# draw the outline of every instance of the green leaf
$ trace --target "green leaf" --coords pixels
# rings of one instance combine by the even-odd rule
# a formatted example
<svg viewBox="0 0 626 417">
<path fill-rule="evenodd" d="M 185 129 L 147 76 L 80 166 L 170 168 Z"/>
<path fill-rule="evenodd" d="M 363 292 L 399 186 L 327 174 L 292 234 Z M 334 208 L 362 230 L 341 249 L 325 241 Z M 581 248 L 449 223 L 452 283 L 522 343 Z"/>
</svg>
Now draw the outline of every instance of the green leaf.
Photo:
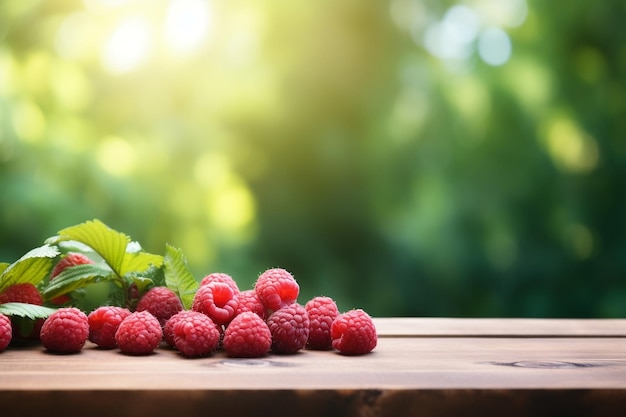
<svg viewBox="0 0 626 417">
<path fill-rule="evenodd" d="M 8 263 L 3 263 L 5 262 L 1 263 L 0 264 L 0 275 L 11 265 Z"/>
<path fill-rule="evenodd" d="M 166 244 L 166 249 L 164 259 L 164 272 L 166 285 L 179 296 L 186 310 L 191 308 L 194 296 L 199 286 L 199 284 L 188 269 L 187 262 L 182 250 Z"/>
<path fill-rule="evenodd" d="M 100 255 L 106 262 L 119 276 L 123 276 L 122 269 L 126 253 L 126 247 L 130 242 L 130 238 L 126 235 L 112 229 L 99 220 L 95 219 L 72 227 L 66 228 L 60 231 L 58 236 L 49 239 L 45 242 L 52 243 L 58 243 L 62 241 L 74 240 L 84 244 L 90 247 Z"/>
<path fill-rule="evenodd" d="M 134 272 L 144 272 L 152 266 L 159 268 L 163 263 L 163 258 L 161 255 L 157 255 L 145 252 L 140 252 L 138 253 L 126 253 L 120 269 L 121 276 Z"/>
<path fill-rule="evenodd" d="M 57 310 L 52 308 L 32 304 L 15 302 L 10 302 L 8 303 L 0 304 L 0 313 L 9 316 L 17 316 L 29 318 L 29 319 L 46 318 L 52 313 Z"/>
<path fill-rule="evenodd" d="M 152 264 L 149 268 L 143 271 L 135 271 L 127 273 L 124 278 L 125 278 L 127 282 L 134 282 L 138 285 L 138 290 L 142 293 L 150 287 L 155 286 L 166 286 L 163 269 L 162 267 L 157 267 Z"/>
<path fill-rule="evenodd" d="M 43 291 L 43 295 L 44 299 L 48 300 L 95 283 L 105 281 L 111 281 L 117 278 L 110 268 L 103 264 L 99 263 L 93 264 L 85 264 L 73 266 L 67 268 L 53 279 Z"/>
<path fill-rule="evenodd" d="M 88 246 L 101 256 L 105 261 L 120 278 L 130 272 L 143 271 L 153 265 L 158 267 L 162 265 L 163 257 L 145 252 L 141 251 L 141 246 L 136 242 L 131 242 L 130 237 L 122 233 L 112 229 L 97 219 L 61 230 L 58 235 L 47 240 L 46 243 L 58 244 L 64 241 L 76 241 Z"/>
<path fill-rule="evenodd" d="M 37 285 L 48 276 L 54 262 L 54 258 L 60 253 L 56 247 L 46 244 L 28 252 L 16 261 L 3 269 L 0 275 L 0 292 L 13 285 L 23 283 L 29 283 Z"/>
</svg>

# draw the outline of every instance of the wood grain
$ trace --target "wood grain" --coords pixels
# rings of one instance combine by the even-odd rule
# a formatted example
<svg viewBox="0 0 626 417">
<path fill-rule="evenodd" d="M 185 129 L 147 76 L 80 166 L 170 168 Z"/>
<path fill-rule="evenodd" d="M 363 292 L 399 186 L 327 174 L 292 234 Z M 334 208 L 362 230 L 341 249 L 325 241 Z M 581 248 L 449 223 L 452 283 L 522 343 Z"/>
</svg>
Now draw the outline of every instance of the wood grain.
<svg viewBox="0 0 626 417">
<path fill-rule="evenodd" d="M 146 357 L 127 356 L 116 350 L 101 350 L 89 342 L 80 354 L 58 355 L 47 353 L 41 346 L 11 347 L 0 354 L 0 403 L 4 406 L 2 415 L 65 415 L 66 407 L 83 410 L 85 416 L 144 416 L 213 414 L 215 410 L 228 410 L 228 416 L 258 414 L 259 408 L 270 414 L 288 409 L 288 415 L 377 415 L 392 416 L 415 415 L 491 415 L 504 412 L 508 415 L 622 415 L 626 405 L 626 337 L 621 336 L 623 321 L 592 322 L 575 320 L 541 322 L 536 320 L 380 318 L 375 320 L 380 335 L 378 347 L 371 354 L 353 357 L 344 356 L 332 351 L 302 351 L 294 355 L 271 355 L 258 359 L 232 359 L 219 352 L 207 358 L 187 359 L 165 346 Z M 519 324 L 519 333 L 511 331 Z"/>
<path fill-rule="evenodd" d="M 619 337 L 626 337 L 626 319 L 532 319 L 520 318 L 512 319 L 490 318 L 374 318 L 380 337 L 429 337 L 433 336 L 444 337 L 470 336 L 475 337 Z"/>
</svg>

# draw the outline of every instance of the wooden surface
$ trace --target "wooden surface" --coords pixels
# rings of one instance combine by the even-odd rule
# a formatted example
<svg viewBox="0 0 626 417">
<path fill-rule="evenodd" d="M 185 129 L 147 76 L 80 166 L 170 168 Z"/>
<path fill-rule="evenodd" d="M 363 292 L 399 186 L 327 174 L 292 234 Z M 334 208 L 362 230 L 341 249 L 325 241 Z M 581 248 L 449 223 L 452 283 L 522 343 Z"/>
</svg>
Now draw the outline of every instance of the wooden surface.
<svg viewBox="0 0 626 417">
<path fill-rule="evenodd" d="M 101 350 L 89 343 L 80 354 L 58 355 L 47 353 L 41 346 L 11 347 L 0 354 L 0 404 L 4 404 L 2 415 L 66 415 L 67 408 L 82 410 L 85 416 L 109 416 L 210 415 L 219 410 L 234 415 L 260 415 L 271 415 L 275 412 L 293 416 L 322 415 L 393 415 L 491 415 L 504 412 L 508 415 L 626 415 L 626 320 L 451 319 L 425 318 L 375 318 L 380 341 L 372 354 L 354 357 L 343 356 L 333 351 L 302 351 L 294 355 L 272 355 L 259 359 L 232 359 L 219 352 L 208 358 L 186 359 L 165 347 L 146 357 L 126 356 L 115 350 Z"/>
</svg>

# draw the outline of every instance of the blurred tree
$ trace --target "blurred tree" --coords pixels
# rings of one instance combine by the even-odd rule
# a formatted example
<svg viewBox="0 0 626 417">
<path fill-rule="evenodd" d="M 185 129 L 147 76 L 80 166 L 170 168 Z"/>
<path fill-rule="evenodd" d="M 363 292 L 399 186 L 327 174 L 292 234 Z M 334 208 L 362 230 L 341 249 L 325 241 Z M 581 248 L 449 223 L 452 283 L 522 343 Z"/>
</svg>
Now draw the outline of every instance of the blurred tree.
<svg viewBox="0 0 626 417">
<path fill-rule="evenodd" d="M 623 2 L 569 2 L 567 6 L 537 1 L 501 0 L 432 1 L 428 0 L 259 2 L 191 0 L 153 1 L 60 0 L 56 2 L 11 0 L 0 3 L 0 260 L 11 261 L 63 228 L 95 217 L 138 240 L 149 251 L 162 253 L 166 242 L 183 249 L 197 278 L 217 270 L 231 273 L 243 287 L 252 285 L 261 270 L 278 265 L 291 270 L 301 284 L 303 300 L 319 294 L 334 296 L 342 309 L 361 307 L 376 315 L 606 317 L 626 316 L 626 249 L 622 173 L 626 161 L 624 76 L 626 69 L 625 33 L 619 29 L 626 12 Z"/>
</svg>

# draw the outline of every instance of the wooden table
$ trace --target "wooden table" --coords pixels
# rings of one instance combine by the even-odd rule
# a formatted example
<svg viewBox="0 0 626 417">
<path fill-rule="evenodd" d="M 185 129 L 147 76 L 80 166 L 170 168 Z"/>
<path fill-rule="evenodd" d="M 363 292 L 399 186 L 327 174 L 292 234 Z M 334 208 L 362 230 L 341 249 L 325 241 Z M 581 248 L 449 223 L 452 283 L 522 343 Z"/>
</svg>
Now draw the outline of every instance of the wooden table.
<svg viewBox="0 0 626 417">
<path fill-rule="evenodd" d="M 353 357 L 343 356 L 333 351 L 302 351 L 294 355 L 270 355 L 261 359 L 232 359 L 219 352 L 208 358 L 184 359 L 171 349 L 159 348 L 154 354 L 144 357 L 126 356 L 115 350 L 101 350 L 88 343 L 80 354 L 56 355 L 45 352 L 41 346 L 11 347 L 0 354 L 0 401 L 2 416 L 73 415 L 79 412 L 85 416 L 218 416 L 254 415 L 317 416 L 522 416 L 626 415 L 626 320 L 447 319 L 443 318 L 375 318 L 380 340 L 375 351 L 368 355 Z"/>
</svg>

